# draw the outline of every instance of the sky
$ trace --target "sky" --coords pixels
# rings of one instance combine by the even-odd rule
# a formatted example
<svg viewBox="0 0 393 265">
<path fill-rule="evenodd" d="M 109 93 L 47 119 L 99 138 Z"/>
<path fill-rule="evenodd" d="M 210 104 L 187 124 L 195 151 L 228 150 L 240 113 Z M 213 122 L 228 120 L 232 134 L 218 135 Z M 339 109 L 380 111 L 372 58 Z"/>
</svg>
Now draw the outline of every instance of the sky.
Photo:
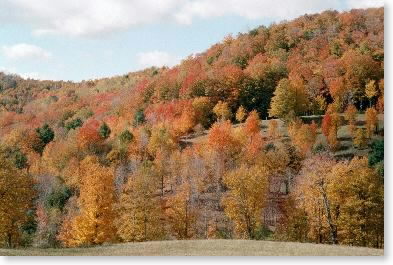
<svg viewBox="0 0 393 265">
<path fill-rule="evenodd" d="M 260 25 L 268 26 L 272 23 L 295 18 L 302 15 L 320 12 L 328 9 L 341 11 L 357 8 L 380 7 L 384 5 L 384 0 L 211 0 L 0 0 L 0 71 L 17 74 L 25 78 L 79 81 L 119 75 L 153 66 L 174 66 L 186 57 L 203 51 L 229 34 L 235 35 L 239 32 L 246 32 Z"/>
</svg>

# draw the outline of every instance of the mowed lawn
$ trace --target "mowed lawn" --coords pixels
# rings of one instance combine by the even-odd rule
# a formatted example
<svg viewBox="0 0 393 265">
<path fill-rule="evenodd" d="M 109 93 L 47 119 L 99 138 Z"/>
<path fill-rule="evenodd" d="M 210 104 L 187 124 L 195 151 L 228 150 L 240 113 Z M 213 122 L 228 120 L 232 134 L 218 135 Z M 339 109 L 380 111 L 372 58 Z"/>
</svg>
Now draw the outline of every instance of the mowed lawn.
<svg viewBox="0 0 393 265">
<path fill-rule="evenodd" d="M 77 256 L 81 255 L 104 256 L 139 256 L 143 255 L 152 256 L 160 255 L 169 256 L 181 256 L 186 255 L 199 256 L 224 256 L 228 255 L 241 256 L 325 256 L 337 255 L 344 256 L 353 256 L 374 255 L 379 256 L 384 255 L 384 250 L 378 249 L 343 246 L 337 246 L 317 244 L 284 242 L 264 241 L 238 240 L 189 240 L 187 241 L 161 241 L 137 243 L 129 243 L 87 248 L 47 249 L 28 248 L 26 249 L 0 249 L 0 255 L 4 256 L 21 255 L 32 255 L 36 256 L 47 255 L 70 255 Z"/>
</svg>

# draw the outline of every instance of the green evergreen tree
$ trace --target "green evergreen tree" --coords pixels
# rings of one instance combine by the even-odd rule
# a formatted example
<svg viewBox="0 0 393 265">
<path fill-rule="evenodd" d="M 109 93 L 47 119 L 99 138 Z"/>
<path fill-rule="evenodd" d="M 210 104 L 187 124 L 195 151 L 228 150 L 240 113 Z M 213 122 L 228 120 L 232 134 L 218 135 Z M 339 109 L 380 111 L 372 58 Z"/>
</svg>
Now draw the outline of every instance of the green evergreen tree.
<svg viewBox="0 0 393 265">
<path fill-rule="evenodd" d="M 107 124 L 105 123 L 103 123 L 99 129 L 99 133 L 102 138 L 106 139 L 110 136 L 111 132 L 111 130 Z"/>
</svg>

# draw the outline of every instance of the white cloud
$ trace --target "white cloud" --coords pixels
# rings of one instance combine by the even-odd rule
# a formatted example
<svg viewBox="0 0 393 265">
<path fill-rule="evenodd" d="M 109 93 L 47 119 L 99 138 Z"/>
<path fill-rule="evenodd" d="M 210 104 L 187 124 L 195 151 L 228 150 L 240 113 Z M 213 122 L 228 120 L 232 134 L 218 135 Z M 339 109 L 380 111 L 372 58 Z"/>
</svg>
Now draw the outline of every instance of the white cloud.
<svg viewBox="0 0 393 265">
<path fill-rule="evenodd" d="M 71 36 L 81 36 L 86 37 L 97 36 L 118 31 L 123 31 L 139 25 L 158 23 L 164 21 L 170 21 L 182 24 L 190 24 L 196 18 L 207 18 L 231 15 L 239 16 L 251 19 L 266 19 L 279 20 L 290 19 L 308 13 L 318 12 L 328 9 L 335 9 L 340 10 L 344 9 L 383 6 L 383 0 L 282 0 L 278 1 L 264 0 L 82 0 L 0 0 L 2 6 L 0 10 L 0 22 L 7 23 L 25 23 L 32 27 L 34 35 L 63 34 Z"/>
<path fill-rule="evenodd" d="M 11 59 L 47 59 L 51 57 L 51 53 L 45 50 L 40 47 L 33 45 L 24 43 L 20 43 L 10 46 L 4 45 L 1 50 L 4 55 L 5 56 Z"/>
<path fill-rule="evenodd" d="M 116 31 L 126 30 L 133 26 L 150 23 L 166 19 L 184 0 L 82 0 L 10 0 L 2 0 L 6 2 L 6 8 L 18 11 L 11 20 L 23 21 L 32 25 L 34 35 L 57 34 L 63 34 L 71 36 L 98 36 Z"/>
<path fill-rule="evenodd" d="M 160 51 L 152 51 L 148 52 L 137 53 L 137 58 L 139 65 L 143 67 L 147 67 L 156 66 L 156 67 L 167 66 L 171 67 L 179 63 L 180 59 L 179 57 L 170 54 L 166 52 Z"/>
</svg>

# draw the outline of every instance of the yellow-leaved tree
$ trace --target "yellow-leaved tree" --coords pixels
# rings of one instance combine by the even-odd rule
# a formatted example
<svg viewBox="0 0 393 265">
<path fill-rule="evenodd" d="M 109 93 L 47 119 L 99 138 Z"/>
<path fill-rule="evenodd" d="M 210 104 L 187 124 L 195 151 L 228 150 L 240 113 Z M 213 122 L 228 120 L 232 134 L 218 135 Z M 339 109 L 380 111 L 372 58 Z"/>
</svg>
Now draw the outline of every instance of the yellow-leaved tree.
<svg viewBox="0 0 393 265">
<path fill-rule="evenodd" d="M 365 89 L 365 93 L 368 99 L 369 99 L 369 104 L 371 108 L 372 104 L 373 98 L 377 96 L 378 94 L 378 92 L 375 80 L 371 80 L 366 84 Z"/>
<path fill-rule="evenodd" d="M 282 78 L 279 82 L 275 90 L 274 95 L 271 101 L 269 112 L 269 117 L 277 117 L 281 119 L 287 120 L 291 120 L 293 117 L 306 111 L 308 107 L 308 102 L 306 94 L 305 95 L 304 85 L 299 78 L 294 78 L 292 81 L 286 78 Z"/>
<path fill-rule="evenodd" d="M 113 242 L 116 234 L 114 223 L 115 215 L 113 208 L 114 202 L 114 178 L 111 170 L 100 165 L 98 159 L 92 156 L 88 156 L 81 162 L 80 167 L 81 183 L 78 200 L 79 214 L 66 219 L 59 234 L 59 238 L 63 243 L 67 247 L 83 246 L 101 244 L 105 242 Z"/>
<path fill-rule="evenodd" d="M 227 194 L 222 201 L 226 215 L 234 222 L 236 231 L 239 237 L 253 239 L 256 235 L 257 229 L 260 228 L 261 222 L 262 210 L 267 199 L 268 185 L 268 178 L 269 170 L 265 167 L 257 165 L 250 167 L 243 166 L 228 173 L 224 177 L 224 183 L 229 189 Z"/>
<path fill-rule="evenodd" d="M 331 176 L 331 171 L 336 162 L 331 156 L 324 154 L 319 154 L 305 160 L 304 163 L 303 168 L 297 177 L 294 193 L 295 197 L 299 198 L 298 206 L 305 211 L 309 228 L 308 237 L 317 243 L 328 242 L 334 244 L 338 244 L 337 233 L 337 217 L 336 208 L 330 191 L 333 190 Z"/>
<path fill-rule="evenodd" d="M 242 123 L 246 117 L 247 115 L 247 113 L 244 107 L 242 106 L 240 106 L 237 111 L 236 114 L 236 120 L 240 123 Z"/>
<path fill-rule="evenodd" d="M 368 138 L 371 138 L 378 129 L 378 113 L 375 108 L 368 108 L 365 113 L 366 125 L 367 134 Z"/>
<path fill-rule="evenodd" d="M 118 229 L 117 233 L 123 241 L 143 241 L 163 239 L 165 235 L 164 224 L 164 217 L 161 202 L 158 182 L 155 176 L 156 175 L 154 171 L 151 167 L 144 167 L 136 173 L 132 175 L 125 186 L 124 190 L 121 195 L 118 207 L 119 219 L 116 221 Z"/>
<path fill-rule="evenodd" d="M 214 114 L 217 116 L 217 120 L 222 121 L 224 121 L 230 119 L 232 114 L 229 107 L 227 102 L 225 102 L 219 101 L 215 106 L 213 109 Z"/>
<path fill-rule="evenodd" d="M 172 231 L 177 239 L 187 239 L 192 237 L 195 233 L 195 224 L 198 216 L 198 212 L 196 208 L 193 204 L 193 199 L 191 196 L 191 186 L 187 183 L 183 183 L 179 188 L 178 192 L 167 200 L 167 206 L 166 215 L 167 219 Z"/>
<path fill-rule="evenodd" d="M 155 157 L 155 164 L 159 170 L 161 187 L 161 196 L 165 195 L 164 194 L 164 188 L 167 175 L 167 167 L 168 161 L 170 154 L 176 150 L 178 146 L 177 145 L 176 139 L 171 133 L 170 129 L 161 123 L 160 125 L 156 126 L 152 129 L 152 133 L 147 147 L 149 152 L 151 156 Z"/>
<path fill-rule="evenodd" d="M 344 161 L 339 163 L 333 167 L 331 172 L 332 188 L 330 191 L 330 196 L 335 203 L 336 207 L 340 207 L 336 211 L 339 213 L 337 217 L 338 234 L 338 238 L 341 243 L 352 245 L 374 247 L 383 247 L 384 241 L 384 188 L 383 181 L 379 176 L 375 169 L 369 167 L 367 158 L 362 158 L 356 157 L 349 162 Z"/>
<path fill-rule="evenodd" d="M 356 157 L 351 160 L 335 161 L 332 157 L 325 154 L 320 154 L 305 160 L 303 169 L 297 177 L 295 192 L 291 195 L 293 203 L 286 221 L 284 229 L 291 240 L 312 240 L 318 243 L 329 242 L 334 244 L 339 243 L 351 245 L 374 247 L 383 247 L 384 241 L 384 187 L 383 180 L 375 169 L 368 166 L 368 159 Z"/>
<path fill-rule="evenodd" d="M 355 131 L 355 136 L 353 140 L 353 145 L 357 148 L 362 149 L 367 147 L 368 142 L 366 130 L 362 128 L 357 128 L 356 133 Z"/>
<path fill-rule="evenodd" d="M 27 211 L 31 207 L 34 194 L 32 178 L 25 174 L 22 170 L 18 170 L 14 165 L 0 150 L 0 246 L 13 247 L 17 245 L 20 238 L 22 225 L 28 220 Z"/>
</svg>

